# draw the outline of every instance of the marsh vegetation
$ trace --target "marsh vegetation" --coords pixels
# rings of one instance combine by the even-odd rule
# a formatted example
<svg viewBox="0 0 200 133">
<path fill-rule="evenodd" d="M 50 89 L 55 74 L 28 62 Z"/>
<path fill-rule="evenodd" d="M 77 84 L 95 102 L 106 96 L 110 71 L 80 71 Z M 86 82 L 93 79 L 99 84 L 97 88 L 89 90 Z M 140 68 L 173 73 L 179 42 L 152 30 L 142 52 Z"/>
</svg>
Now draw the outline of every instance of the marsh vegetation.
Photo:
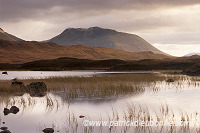
<svg viewBox="0 0 200 133">
<path fill-rule="evenodd" d="M 43 79 L 17 79 L 20 81 L 26 86 L 33 82 L 44 82 L 47 86 L 47 90 L 45 94 L 41 96 L 29 94 L 25 88 L 17 88 L 11 86 L 11 81 L 0 81 L 0 109 L 2 110 L 6 107 L 16 106 L 20 108 L 20 112 L 11 119 L 3 115 L 3 112 L 0 113 L 0 120 L 6 122 L 10 130 L 24 133 L 28 131 L 31 133 L 40 132 L 47 127 L 51 127 L 60 132 L 81 133 L 106 132 L 121 133 L 127 133 L 138 132 L 142 133 L 146 132 L 151 133 L 186 132 L 199 132 L 200 126 L 199 113 L 200 106 L 196 105 L 199 101 L 199 92 L 200 78 L 181 75 L 173 75 L 157 73 L 145 74 L 137 73 L 139 74 L 102 74 L 84 77 L 50 77 Z M 84 120 L 99 121 L 146 121 L 165 121 L 178 122 L 176 121 L 186 122 L 190 121 L 193 122 L 179 127 L 174 125 L 168 126 L 104 126 L 83 126 Z M 30 118 L 35 120 L 28 123 L 24 122 Z M 20 119 L 22 122 L 16 125 L 16 122 Z M 23 130 L 20 126 L 27 126 L 27 128 Z M 79 116 L 83 116 L 83 118 L 79 118 Z"/>
</svg>

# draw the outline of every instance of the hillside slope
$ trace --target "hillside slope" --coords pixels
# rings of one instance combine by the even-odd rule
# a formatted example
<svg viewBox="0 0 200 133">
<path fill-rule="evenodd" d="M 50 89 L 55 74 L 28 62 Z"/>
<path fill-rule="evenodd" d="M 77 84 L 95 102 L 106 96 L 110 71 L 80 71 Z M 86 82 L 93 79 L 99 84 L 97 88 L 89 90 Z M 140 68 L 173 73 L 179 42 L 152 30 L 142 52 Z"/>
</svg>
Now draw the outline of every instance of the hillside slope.
<svg viewBox="0 0 200 133">
<path fill-rule="evenodd" d="M 17 37 L 6 32 L 4 32 L 4 30 L 0 28 L 0 39 L 4 40 L 13 41 L 23 41 L 23 40 Z"/>
<path fill-rule="evenodd" d="M 0 40 L 0 62 L 2 63 L 6 63 L 17 64 L 38 60 L 51 59 L 55 59 L 61 57 L 68 57 L 82 59 L 103 60 L 109 59 L 130 60 L 151 59 L 158 59 L 169 58 L 169 56 L 155 54 L 151 52 L 140 52 L 138 53 L 130 52 L 108 48 L 96 47 L 83 46 L 79 45 L 73 46 L 63 46 L 48 42 L 42 42 L 44 43 L 32 41 L 31 42 L 25 41 L 20 42 L 14 41 L 10 41 Z"/>
</svg>

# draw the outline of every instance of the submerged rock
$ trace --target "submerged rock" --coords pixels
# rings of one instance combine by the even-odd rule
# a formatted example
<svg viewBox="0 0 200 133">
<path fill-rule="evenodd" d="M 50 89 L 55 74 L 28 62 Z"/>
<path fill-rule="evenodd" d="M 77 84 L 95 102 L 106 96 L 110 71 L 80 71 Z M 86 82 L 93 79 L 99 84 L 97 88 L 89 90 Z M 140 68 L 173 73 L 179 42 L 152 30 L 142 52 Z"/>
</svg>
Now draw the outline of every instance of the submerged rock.
<svg viewBox="0 0 200 133">
<path fill-rule="evenodd" d="M 1 127 L 0 129 L 3 130 L 7 130 L 9 128 L 7 127 Z"/>
<path fill-rule="evenodd" d="M 43 133 L 54 133 L 54 129 L 52 128 L 47 128 L 41 131 L 45 132 Z"/>
<path fill-rule="evenodd" d="M 8 130 L 4 130 L 0 132 L 1 133 L 12 133 Z"/>
</svg>

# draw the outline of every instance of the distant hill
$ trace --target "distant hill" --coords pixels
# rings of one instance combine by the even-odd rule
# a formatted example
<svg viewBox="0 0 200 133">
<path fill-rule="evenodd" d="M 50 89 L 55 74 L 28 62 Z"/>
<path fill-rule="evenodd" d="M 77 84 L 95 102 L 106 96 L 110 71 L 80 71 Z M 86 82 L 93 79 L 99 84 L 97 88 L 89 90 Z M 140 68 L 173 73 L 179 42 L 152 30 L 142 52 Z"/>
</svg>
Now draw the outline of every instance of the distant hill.
<svg viewBox="0 0 200 133">
<path fill-rule="evenodd" d="M 23 40 L 17 37 L 6 32 L 4 32 L 4 30 L 0 28 L 0 39 L 4 40 L 13 41 L 23 41 Z"/>
<path fill-rule="evenodd" d="M 52 42 L 58 44 L 67 46 L 74 45 L 80 45 L 96 47 L 103 47 L 115 49 L 123 50 L 131 52 L 139 52 L 150 51 L 157 54 L 166 54 L 164 53 L 153 46 L 142 38 L 134 34 L 125 33 L 116 31 L 115 30 L 99 28 L 100 27 L 94 27 L 86 29 L 80 28 L 69 28 L 65 30 L 59 35 L 47 41 Z"/>
<path fill-rule="evenodd" d="M 200 56 L 200 53 L 191 53 L 184 55 L 185 57 L 194 56 Z"/>
<path fill-rule="evenodd" d="M 143 59 L 158 59 L 171 58 L 171 57 L 164 55 L 159 54 L 155 54 L 152 52 L 146 51 L 148 52 L 140 52 L 138 53 L 130 52 L 108 48 L 96 47 L 83 46 L 79 45 L 73 46 L 65 46 L 59 45 L 49 42 L 40 42 L 30 41 L 32 42 L 26 41 L 19 42 L 15 41 L 12 41 L 0 40 L 0 63 L 5 63 L 18 64 L 39 60 L 51 59 L 55 59 L 61 57 L 68 57 L 82 59 L 101 60 L 114 59 L 130 61 Z"/>
<path fill-rule="evenodd" d="M 191 58 L 189 57 L 172 58 L 164 59 L 146 59 L 131 61 L 126 61 L 117 59 L 99 60 L 83 59 L 64 57 L 60 57 L 62 58 L 40 60 L 19 64 L 12 64 L 0 63 L 0 70 L 30 70 L 45 71 L 76 70 L 96 70 L 127 71 L 133 71 L 138 70 L 142 71 L 147 70 L 170 70 L 169 73 L 178 74 L 196 75 L 200 75 L 200 57 Z"/>
<path fill-rule="evenodd" d="M 102 69 L 108 69 L 113 66 L 120 64 L 125 64 L 128 62 L 124 61 L 115 59 L 105 60 L 96 60 L 82 59 L 70 58 L 66 57 L 62 57 L 62 58 L 55 59 L 43 60 L 36 61 L 25 63 L 20 65 L 20 69 L 29 70 L 65 70 L 88 70 L 93 69 L 91 70 Z"/>
</svg>

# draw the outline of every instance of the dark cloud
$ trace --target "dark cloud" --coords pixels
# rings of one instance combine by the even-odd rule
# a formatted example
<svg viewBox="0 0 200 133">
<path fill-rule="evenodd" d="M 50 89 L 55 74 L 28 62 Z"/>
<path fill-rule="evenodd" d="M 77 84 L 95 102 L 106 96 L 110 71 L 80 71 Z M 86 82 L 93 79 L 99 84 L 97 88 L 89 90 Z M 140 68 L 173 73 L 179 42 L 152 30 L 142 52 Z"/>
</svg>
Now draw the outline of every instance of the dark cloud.
<svg viewBox="0 0 200 133">
<path fill-rule="evenodd" d="M 189 44 L 191 43 L 196 44 L 200 43 L 199 35 L 198 31 L 200 27 L 199 20 L 200 22 L 200 13 L 199 9 L 200 5 L 200 0 L 0 0 L 0 28 L 2 28 L 6 31 L 19 37 L 28 40 L 45 40 L 60 34 L 65 28 L 72 27 L 78 28 L 79 27 L 86 28 L 94 26 L 99 26 L 105 28 L 115 29 L 120 31 L 138 34 L 151 43 L 163 43 L 161 44 L 174 43 Z"/>
<path fill-rule="evenodd" d="M 93 13 L 100 14 L 114 10 L 149 10 L 153 9 L 171 7 L 176 6 L 180 6 L 191 5 L 200 3 L 200 1 L 198 0 L 144 0 L 1 0 L 0 3 L 0 15 L 1 21 L 19 21 L 22 19 L 27 18 L 25 19 L 40 18 L 51 17 L 55 15 L 61 15 L 67 13 L 65 14 L 76 13 L 81 14 L 85 12 Z"/>
</svg>

